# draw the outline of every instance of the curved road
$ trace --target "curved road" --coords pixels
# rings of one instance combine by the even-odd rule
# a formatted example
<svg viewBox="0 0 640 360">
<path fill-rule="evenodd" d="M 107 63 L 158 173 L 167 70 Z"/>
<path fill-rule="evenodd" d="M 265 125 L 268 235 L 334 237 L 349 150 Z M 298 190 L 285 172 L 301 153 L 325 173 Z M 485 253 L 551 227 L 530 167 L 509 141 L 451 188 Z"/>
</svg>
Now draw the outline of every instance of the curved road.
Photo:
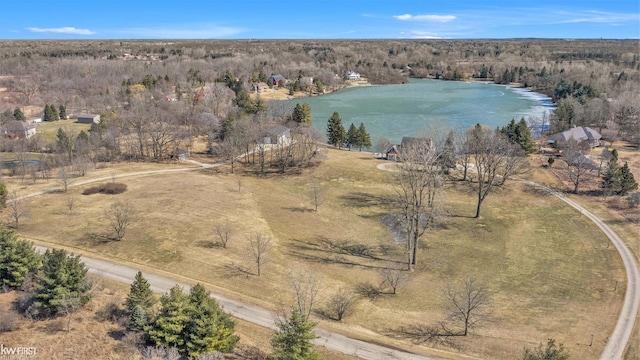
<svg viewBox="0 0 640 360">
<path fill-rule="evenodd" d="M 546 191 L 554 195 L 583 214 L 596 224 L 610 240 L 614 245 L 622 258 L 627 274 L 627 285 L 624 302 L 615 328 L 600 358 L 602 360 L 613 360 L 622 359 L 627 344 L 632 334 L 640 303 L 640 273 L 634 257 L 632 253 L 617 234 L 607 226 L 604 222 L 581 206 L 568 198 L 562 193 L 540 184 L 527 180 L 517 179 L 527 184 Z"/>
<path fill-rule="evenodd" d="M 615 328 L 600 358 L 602 360 L 610 360 L 621 359 L 627 344 L 632 334 L 640 303 L 640 272 L 633 255 L 619 236 L 597 217 L 578 204 L 567 198 L 564 194 L 545 186 L 528 180 L 517 179 L 527 184 L 546 191 L 555 196 L 579 211 L 595 223 L 605 234 L 615 246 L 623 260 L 627 275 L 627 287 L 623 306 Z M 316 333 L 318 337 L 314 342 L 329 349 L 358 357 L 364 359 L 377 360 L 388 359 L 411 360 L 438 360 L 442 358 L 413 354 L 362 341 L 354 339 L 320 328 L 316 328 Z M 275 314 L 261 307 L 245 304 L 217 294 L 211 294 L 229 313 L 236 317 L 267 328 L 275 329 Z M 130 267 L 113 263 L 108 261 L 82 256 L 82 259 L 92 273 L 125 283 L 131 283 L 138 270 Z M 220 166 L 225 163 L 205 164 L 191 161 L 200 167 L 144 171 L 121 174 L 74 183 L 70 187 L 78 186 L 117 178 L 185 171 L 191 171 Z M 144 273 L 154 291 L 160 293 L 168 292 L 170 288 L 177 284 L 188 290 L 189 285 L 182 283 L 170 278 L 150 273 Z M 31 197 L 58 190 L 63 187 L 58 187 L 22 196 L 21 198 Z M 37 247 L 42 251 L 47 248 Z"/>
</svg>

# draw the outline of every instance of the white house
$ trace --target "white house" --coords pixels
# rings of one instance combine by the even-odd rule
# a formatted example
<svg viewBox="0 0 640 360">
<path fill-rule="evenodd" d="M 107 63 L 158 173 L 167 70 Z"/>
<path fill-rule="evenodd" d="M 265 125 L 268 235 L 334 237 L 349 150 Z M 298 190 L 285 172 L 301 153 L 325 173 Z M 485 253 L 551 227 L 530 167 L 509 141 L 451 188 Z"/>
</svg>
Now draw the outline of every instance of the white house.
<svg viewBox="0 0 640 360">
<path fill-rule="evenodd" d="M 346 76 L 347 80 L 352 80 L 352 81 L 356 80 L 360 80 L 361 77 L 360 74 L 354 71 L 349 71 Z"/>
</svg>

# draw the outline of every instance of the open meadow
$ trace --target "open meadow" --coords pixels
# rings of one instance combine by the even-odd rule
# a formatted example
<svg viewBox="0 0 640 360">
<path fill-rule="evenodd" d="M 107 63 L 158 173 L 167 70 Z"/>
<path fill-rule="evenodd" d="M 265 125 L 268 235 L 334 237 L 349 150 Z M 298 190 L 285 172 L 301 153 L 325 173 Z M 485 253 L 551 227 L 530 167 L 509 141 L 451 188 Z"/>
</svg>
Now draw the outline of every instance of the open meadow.
<svg viewBox="0 0 640 360">
<path fill-rule="evenodd" d="M 379 170 L 372 154 L 328 149 L 326 162 L 299 175 L 258 177 L 242 166 L 233 176 L 227 167 L 108 179 L 126 184 L 128 191 L 117 195 L 81 195 L 83 190 L 96 184 L 70 187 L 67 193 L 50 193 L 28 199 L 28 213 L 17 230 L 22 237 L 46 245 L 60 245 L 72 250 L 178 275 L 192 282 L 204 282 L 210 290 L 276 311 L 294 305 L 292 278 L 302 273 L 315 273 L 322 283 L 313 317 L 321 326 L 354 337 L 410 351 L 458 359 L 477 358 L 510 359 L 521 356 L 524 347 L 532 348 L 552 337 L 565 345 L 573 358 L 598 359 L 615 324 L 624 294 L 626 279 L 621 260 L 604 235 L 588 219 L 554 197 L 517 182 L 509 182 L 486 199 L 481 218 L 474 220 L 475 196 L 468 182 L 453 181 L 446 184 L 446 205 L 449 215 L 442 224 L 425 235 L 419 249 L 418 264 L 395 296 L 387 289 L 371 297 L 362 296 L 348 315 L 339 323 L 326 316 L 327 302 L 337 291 L 379 287 L 382 269 L 405 267 L 405 248 L 395 243 L 391 230 L 384 225 L 380 218 L 393 211 L 389 202 L 395 194 L 393 172 Z M 442 288 L 470 276 L 485 284 L 491 295 L 491 316 L 480 327 L 471 329 L 469 335 L 435 343 L 399 330 L 419 325 L 434 325 L 448 317 L 443 308 Z M 121 242 L 112 240 L 104 209 L 117 200 L 130 202 L 137 214 Z M 265 254 L 260 277 L 248 249 L 248 242 L 258 234 L 271 239 L 271 248 Z M 87 178 L 139 171 L 142 164 L 124 163 L 88 172 Z M 39 181 L 34 184 L 10 178 L 8 186 L 25 194 L 58 184 Z M 225 249 L 219 244 L 215 232 L 215 225 L 228 221 L 234 232 Z M 323 200 L 316 211 L 308 193 L 312 187 L 321 189 Z M 554 179 L 538 167 L 530 176 L 536 181 L 552 183 Z M 144 169 L 161 169 L 167 165 L 145 164 Z M 620 236 L 633 236 L 620 224 Z"/>
</svg>

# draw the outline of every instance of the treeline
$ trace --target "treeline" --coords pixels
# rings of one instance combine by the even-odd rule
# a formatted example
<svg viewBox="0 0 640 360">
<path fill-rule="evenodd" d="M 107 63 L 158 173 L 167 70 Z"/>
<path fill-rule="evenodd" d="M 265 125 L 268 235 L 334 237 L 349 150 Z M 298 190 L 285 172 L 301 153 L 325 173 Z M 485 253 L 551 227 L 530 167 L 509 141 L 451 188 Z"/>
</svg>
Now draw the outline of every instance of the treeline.
<svg viewBox="0 0 640 360">
<path fill-rule="evenodd" d="M 346 71 L 356 71 L 373 83 L 381 84 L 406 82 L 410 76 L 454 80 L 474 79 L 504 84 L 518 84 L 550 96 L 558 103 L 558 110 L 547 122 L 553 131 L 581 125 L 610 129 L 632 141 L 640 131 L 640 107 L 636 103 L 637 91 L 635 86 L 640 80 L 640 55 L 634 40 L 525 40 L 298 40 L 228 41 L 208 40 L 160 41 L 0 41 L 0 73 L 2 85 L 17 94 L 16 102 L 6 107 L 52 104 L 64 105 L 68 113 L 86 112 L 122 114 L 130 106 L 128 99 L 142 93 L 144 88 L 157 100 L 173 96 L 186 107 L 194 109 L 207 101 L 208 110 L 200 113 L 211 113 L 223 120 L 241 113 L 253 115 L 270 112 L 265 103 L 248 96 L 254 89 L 254 82 L 267 82 L 271 74 L 280 74 L 289 81 L 285 85 L 292 91 L 307 91 L 312 94 L 341 88 Z M 197 111 L 190 111 L 189 117 L 198 117 Z"/>
</svg>

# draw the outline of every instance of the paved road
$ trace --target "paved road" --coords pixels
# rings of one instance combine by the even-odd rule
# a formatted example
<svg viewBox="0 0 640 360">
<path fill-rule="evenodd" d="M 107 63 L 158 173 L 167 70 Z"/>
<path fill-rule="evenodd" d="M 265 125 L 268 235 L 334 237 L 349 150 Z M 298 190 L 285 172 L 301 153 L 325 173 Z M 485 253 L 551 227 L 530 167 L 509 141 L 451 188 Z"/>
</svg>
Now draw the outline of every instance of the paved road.
<svg viewBox="0 0 640 360">
<path fill-rule="evenodd" d="M 397 350 L 355 339 L 321 328 L 315 328 L 317 338 L 313 342 L 331 350 L 369 360 L 443 360 L 442 358 L 413 354 Z M 216 294 L 210 295 L 221 304 L 227 312 L 238 318 L 267 328 L 276 329 L 275 322 L 276 314 L 260 307 L 247 304 Z M 132 283 L 138 270 L 131 267 L 117 264 L 104 260 L 90 257 L 82 256 L 82 260 L 86 265 L 90 272 L 97 275 L 128 284 Z M 91 179 L 73 183 L 69 187 L 79 186 L 118 178 L 161 174 L 175 172 L 200 170 L 204 168 L 211 168 L 220 166 L 225 163 L 206 164 L 190 161 L 201 167 L 142 171 Z M 177 284 L 187 290 L 191 286 L 171 278 L 150 273 L 144 273 L 145 277 L 149 282 L 153 291 L 159 293 L 165 293 Z M 51 192 L 62 190 L 62 186 L 49 189 L 21 196 L 20 198 L 27 198 Z M 48 248 L 36 245 L 38 250 L 43 252 Z"/>
<path fill-rule="evenodd" d="M 413 354 L 350 338 L 322 328 L 316 328 L 316 334 L 318 338 L 313 341 L 317 344 L 332 350 L 370 360 L 443 360 L 440 358 Z M 271 329 L 276 329 L 275 323 L 276 315 L 266 309 L 256 306 L 242 303 L 218 294 L 211 294 L 224 308 L 228 312 L 237 318 Z M 117 281 L 129 284 L 133 282 L 138 269 L 91 257 L 81 256 L 90 273 Z M 149 282 L 153 291 L 159 293 L 165 293 L 177 284 L 185 290 L 189 289 L 190 285 L 171 278 L 151 273 L 144 273 L 145 277 Z M 48 248 L 36 245 L 38 251 L 43 252 Z"/>
<path fill-rule="evenodd" d="M 626 246 L 620 237 L 613 231 L 602 221 L 597 217 L 578 204 L 566 197 L 566 195 L 543 185 L 526 180 L 520 180 L 526 183 L 537 188 L 544 190 L 552 194 L 579 211 L 591 220 L 601 229 L 614 245 L 622 258 L 627 274 L 627 286 L 623 306 L 621 311 L 614 331 L 610 337 L 604 350 L 600 358 L 602 360 L 615 360 L 622 359 L 626 346 L 632 334 L 640 303 L 640 273 L 634 257 L 632 253 Z"/>
<path fill-rule="evenodd" d="M 531 181 L 519 179 L 527 184 L 546 191 L 556 196 L 588 217 L 605 233 L 621 255 L 627 272 L 627 289 L 622 309 L 615 328 L 601 356 L 601 360 L 608 360 L 621 359 L 627 344 L 632 334 L 640 302 L 640 274 L 634 256 L 621 239 L 601 220 L 578 204 L 567 198 L 564 194 L 540 184 Z M 417 355 L 404 352 L 350 338 L 318 327 L 315 332 L 319 336 L 315 343 L 336 351 L 366 359 L 376 360 L 391 359 L 420 360 L 427 359 L 432 360 L 441 358 Z M 275 315 L 267 310 L 259 307 L 246 304 L 216 294 L 212 294 L 226 310 L 236 317 L 261 326 L 274 329 L 274 323 Z M 126 283 L 131 283 L 138 270 L 122 265 L 118 265 L 108 261 L 93 258 L 83 257 L 84 262 L 92 273 Z M 201 167 L 136 172 L 89 180 L 72 184 L 73 187 L 116 178 L 167 173 L 183 171 L 190 171 L 219 166 L 224 164 L 203 164 L 192 161 Z M 153 290 L 159 293 L 165 293 L 177 283 L 187 289 L 187 284 L 177 282 L 173 279 L 153 274 L 145 274 L 151 285 Z M 59 187 L 21 196 L 27 198 L 62 189 Z"/>
</svg>

